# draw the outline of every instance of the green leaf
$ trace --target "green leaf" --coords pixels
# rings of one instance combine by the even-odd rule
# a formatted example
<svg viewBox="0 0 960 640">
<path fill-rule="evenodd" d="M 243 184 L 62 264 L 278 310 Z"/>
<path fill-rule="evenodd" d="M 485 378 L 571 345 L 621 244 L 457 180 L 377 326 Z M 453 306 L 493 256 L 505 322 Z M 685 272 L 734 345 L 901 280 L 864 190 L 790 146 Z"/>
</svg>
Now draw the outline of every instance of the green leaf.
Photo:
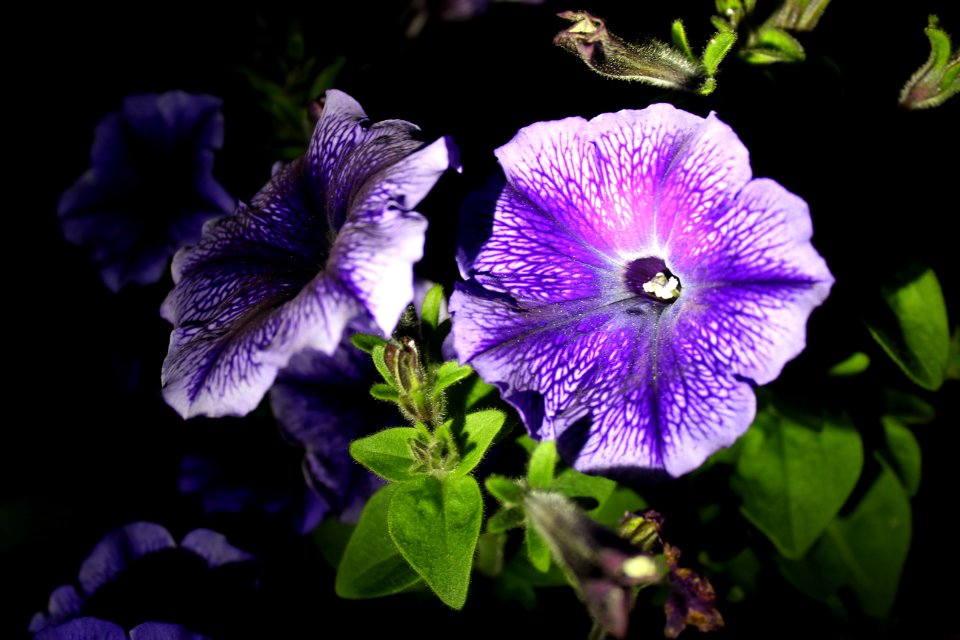
<svg viewBox="0 0 960 640">
<path fill-rule="evenodd" d="M 401 592 L 420 582 L 420 578 L 401 555 L 388 533 L 387 520 L 388 507 L 399 485 L 391 484 L 382 488 L 370 498 L 365 506 L 352 536 L 347 544 L 336 575 L 335 588 L 337 595 L 344 598 L 355 599 L 379 597 Z"/>
<path fill-rule="evenodd" d="M 422 323 L 434 331 L 438 328 L 440 312 L 444 299 L 444 295 L 442 286 L 438 284 L 434 284 L 428 291 L 425 296 L 421 309 L 420 317 Z"/>
<path fill-rule="evenodd" d="M 684 25 L 679 18 L 672 23 L 672 37 L 675 47 L 681 51 L 693 62 L 697 62 L 696 56 L 693 53 L 689 45 Z"/>
<path fill-rule="evenodd" d="M 895 418 L 905 424 L 926 424 L 936 419 L 936 410 L 932 405 L 918 396 L 891 388 L 886 388 L 884 394 L 886 408 L 884 414 Z"/>
<path fill-rule="evenodd" d="M 410 440 L 424 441 L 421 432 L 411 427 L 396 427 L 381 431 L 372 435 L 352 442 L 348 448 L 351 456 L 374 473 L 390 481 L 399 482 L 410 480 L 418 476 L 411 473 L 411 467 L 417 462 L 411 451 Z"/>
<path fill-rule="evenodd" d="M 486 478 L 485 483 L 488 492 L 506 505 L 517 505 L 522 503 L 524 491 L 518 484 L 517 481 L 495 474 L 491 474 Z"/>
<path fill-rule="evenodd" d="M 721 30 L 716 33 L 708 42 L 704 50 L 702 59 L 702 63 L 705 68 L 708 77 L 714 76 L 720 63 L 732 48 L 736 41 L 737 37 L 735 31 L 725 31 Z"/>
<path fill-rule="evenodd" d="M 454 360 L 450 360 L 445 362 L 439 366 L 436 372 L 436 380 L 434 386 L 434 390 L 441 390 L 467 377 L 473 373 L 473 369 L 468 365 L 460 365 Z"/>
<path fill-rule="evenodd" d="M 627 512 L 638 513 L 649 506 L 641 496 L 631 489 L 618 485 L 608 499 L 604 501 L 595 509 L 587 512 L 595 520 L 601 524 L 613 528 L 619 525 L 621 520 Z"/>
<path fill-rule="evenodd" d="M 531 487 L 539 489 L 550 489 L 553 483 L 555 469 L 558 458 L 555 442 L 551 441 L 544 441 L 539 443 L 532 453 L 530 458 L 528 472 L 528 480 Z"/>
<path fill-rule="evenodd" d="M 309 93 L 307 97 L 312 100 L 319 98 L 326 90 L 335 86 L 337 77 L 345 65 L 347 59 L 342 56 L 337 56 L 332 63 L 326 66 L 316 77 L 310 88 Z"/>
<path fill-rule="evenodd" d="M 325 519 L 310 532 L 310 536 L 327 562 L 336 570 L 341 561 L 348 543 L 356 526 L 331 517 Z"/>
<path fill-rule="evenodd" d="M 849 517 L 838 518 L 829 525 L 818 542 L 801 561 L 780 560 L 782 574 L 796 587 L 813 598 L 828 602 L 835 598 L 839 588 L 850 587 L 856 595 L 865 614 L 877 618 L 887 617 L 896 597 L 900 577 L 910 544 L 911 534 L 911 509 L 908 497 L 893 472 L 885 467 L 882 472 Z"/>
<path fill-rule="evenodd" d="M 387 341 L 380 337 L 372 334 L 356 333 L 350 336 L 352 344 L 357 348 L 367 353 L 372 353 L 375 347 L 379 346 L 382 347 L 386 345 Z"/>
<path fill-rule="evenodd" d="M 478 572 L 489 577 L 495 577 L 501 574 L 504 568 L 504 554 L 507 537 L 505 533 L 488 532 L 480 534 L 478 541 L 475 568 Z"/>
<path fill-rule="evenodd" d="M 494 400 L 498 398 L 498 392 L 496 387 L 483 381 L 479 376 L 475 376 L 468 389 L 464 399 L 464 406 L 467 410 L 471 409 L 480 403 L 487 400 Z"/>
<path fill-rule="evenodd" d="M 495 409 L 491 409 L 466 414 L 464 425 L 458 441 L 461 458 L 460 462 L 453 473 L 457 475 L 465 475 L 471 472 L 479 463 L 500 430 L 505 420 L 505 414 Z"/>
<path fill-rule="evenodd" d="M 604 477 L 587 475 L 566 466 L 556 475 L 553 490 L 572 498 L 592 498 L 596 500 L 598 506 L 607 500 L 617 487 L 617 482 Z"/>
<path fill-rule="evenodd" d="M 384 383 L 374 383 L 370 390 L 370 395 L 376 399 L 386 401 L 396 402 L 400 399 L 399 392 L 395 388 L 388 384 Z"/>
<path fill-rule="evenodd" d="M 901 483 L 909 496 L 915 496 L 919 488 L 921 477 L 921 451 L 919 443 L 911 431 L 896 419 L 885 415 L 882 419 L 884 431 L 886 448 L 881 453 L 883 458 L 897 475 Z"/>
<path fill-rule="evenodd" d="M 435 476 L 426 476 L 398 486 L 388 508 L 387 519 L 390 536 L 403 556 L 444 603 L 455 609 L 461 609 L 466 600 L 474 554 L 481 527 L 483 502 L 478 483 L 472 476 L 448 476 L 441 481 Z"/>
<path fill-rule="evenodd" d="M 827 375 L 834 377 L 850 377 L 858 375 L 863 372 L 869 367 L 870 359 L 868 355 L 862 352 L 855 352 L 847 358 L 833 366 L 827 371 Z"/>
<path fill-rule="evenodd" d="M 772 541 L 781 554 L 789 558 L 798 558 L 808 550 L 839 511 L 855 486 L 863 465 L 863 454 L 860 436 L 847 419 L 823 418 L 819 416 L 794 412 L 787 416 L 771 407 L 759 413 L 753 425 L 743 437 L 735 475 L 732 479 L 733 487 L 742 498 L 741 513 Z"/>
<path fill-rule="evenodd" d="M 757 34 L 746 49 L 742 50 L 740 56 L 747 62 L 751 64 L 767 64 L 785 62 L 799 62 L 805 59 L 805 52 L 799 41 L 787 32 L 781 29 L 772 27 L 764 27 Z"/>
<path fill-rule="evenodd" d="M 525 546 L 527 551 L 527 555 L 531 565 L 543 574 L 550 569 L 551 563 L 551 556 L 550 551 L 546 543 L 543 539 L 537 532 L 533 525 L 528 521 L 525 530 Z"/>
<path fill-rule="evenodd" d="M 523 511 L 518 508 L 511 508 L 499 511 L 487 520 L 486 530 L 490 532 L 504 532 L 524 525 L 525 520 Z"/>
<path fill-rule="evenodd" d="M 947 370 L 945 374 L 946 379 L 956 380 L 960 379 L 960 327 L 955 327 L 954 331 L 951 338 L 949 352 Z"/>
<path fill-rule="evenodd" d="M 396 381 L 390 369 L 387 365 L 385 359 L 385 347 L 387 343 L 385 342 L 381 345 L 375 345 L 372 349 L 371 353 L 374 364 L 376 368 L 386 382 L 392 386 L 396 387 Z"/>
<path fill-rule="evenodd" d="M 868 327 L 874 338 L 910 379 L 923 388 L 934 391 L 942 385 L 948 364 L 950 339 L 946 307 L 938 279 L 930 268 L 913 267 L 897 275 L 896 280 L 883 288 L 882 293 L 888 308 L 893 314 L 894 319 L 875 318 L 873 322 L 868 322 Z"/>
</svg>

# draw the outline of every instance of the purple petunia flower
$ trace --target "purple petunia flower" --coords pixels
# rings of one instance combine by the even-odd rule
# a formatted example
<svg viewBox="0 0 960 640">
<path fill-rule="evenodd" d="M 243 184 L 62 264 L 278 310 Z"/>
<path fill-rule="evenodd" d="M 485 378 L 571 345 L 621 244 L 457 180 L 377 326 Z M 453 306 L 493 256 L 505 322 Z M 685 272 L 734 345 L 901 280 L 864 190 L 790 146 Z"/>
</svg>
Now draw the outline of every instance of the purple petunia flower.
<svg viewBox="0 0 960 640">
<path fill-rule="evenodd" d="M 178 252 L 173 263 L 175 287 L 163 304 L 162 315 L 175 326 L 162 372 L 164 399 L 183 416 L 244 415 L 256 407 L 280 371 L 295 354 L 307 348 L 333 354 L 350 320 L 370 316 L 378 330 L 388 335 L 413 297 L 412 265 L 422 257 L 426 219 L 414 210 L 446 169 L 457 165 L 452 141 L 443 137 L 426 146 L 416 138 L 417 126 L 398 119 L 371 124 L 359 104 L 345 93 L 329 91 L 306 156 L 279 170 L 248 206 L 208 224 L 198 245 Z"/>
<path fill-rule="evenodd" d="M 704 119 L 662 103 L 640 110 L 540 123 L 525 128 L 496 152 L 507 179 L 496 201 L 485 241 L 467 240 L 459 261 L 466 284 L 459 285 L 451 300 L 455 348 L 461 361 L 470 363 L 519 410 L 532 437 L 557 441 L 562 454 L 580 471 L 597 472 L 633 469 L 662 469 L 674 476 L 693 470 L 718 448 L 730 445 L 753 421 L 756 404 L 752 386 L 775 380 L 784 365 L 804 349 L 806 318 L 827 297 L 834 279 L 810 242 L 812 229 L 807 204 L 772 180 L 752 178 L 747 151 L 733 131 L 712 114 Z"/>
<path fill-rule="evenodd" d="M 174 576 L 202 592 L 210 573 L 224 566 L 252 560 L 252 556 L 230 544 L 222 534 L 206 529 L 196 529 L 187 534 L 178 545 L 165 527 L 149 522 L 133 522 L 108 533 L 96 546 L 80 567 L 77 585 L 67 584 L 56 588 L 50 596 L 47 611 L 35 613 L 29 625 L 29 631 L 44 639 L 69 639 L 81 637 L 126 638 L 123 628 L 113 622 L 91 617 L 91 609 L 103 608 L 102 594 L 121 581 L 127 581 L 122 594 L 124 604 L 118 614 L 128 620 L 151 609 L 165 616 L 170 609 L 169 603 L 155 602 L 138 603 L 135 594 L 128 593 L 130 577 L 138 568 L 147 570 L 151 583 L 159 579 L 151 570 L 161 566 L 184 569 L 186 575 Z M 138 619 L 128 635 L 133 640 L 202 638 L 179 625 L 148 622 Z M 149 600 L 155 597 L 158 589 L 152 588 L 143 596 Z M 192 589 L 182 588 L 176 597 L 195 593 Z M 174 599 L 173 592 L 160 586 L 159 590 Z"/>
<path fill-rule="evenodd" d="M 114 292 L 128 283 L 148 284 L 159 281 L 176 249 L 199 240 L 202 224 L 212 217 L 227 213 L 234 208 L 234 200 L 212 176 L 213 154 L 223 144 L 223 121 L 220 98 L 174 91 L 160 95 L 152 94 L 135 95 L 125 99 L 121 110 L 107 115 L 97 126 L 91 153 L 92 166 L 62 195 L 58 209 L 64 236 L 72 243 L 93 245 L 104 283 Z"/>
</svg>

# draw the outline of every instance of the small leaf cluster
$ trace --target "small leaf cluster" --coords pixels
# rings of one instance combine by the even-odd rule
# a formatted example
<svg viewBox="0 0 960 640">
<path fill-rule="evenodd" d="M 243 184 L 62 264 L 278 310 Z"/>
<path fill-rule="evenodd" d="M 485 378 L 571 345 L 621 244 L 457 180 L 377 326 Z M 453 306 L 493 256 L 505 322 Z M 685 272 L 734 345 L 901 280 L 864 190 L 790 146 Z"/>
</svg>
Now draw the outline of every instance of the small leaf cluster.
<svg viewBox="0 0 960 640">
<path fill-rule="evenodd" d="M 359 463 L 389 482 L 367 502 L 339 565 L 335 591 L 344 598 L 372 598 L 399 592 L 425 584 L 446 604 L 459 610 L 465 603 L 483 515 L 483 501 L 478 481 L 471 475 L 504 425 L 506 414 L 494 408 L 467 412 L 478 395 L 476 382 L 467 394 L 467 401 L 448 417 L 447 389 L 474 374 L 470 368 L 451 361 L 441 363 L 438 353 L 450 321 L 439 322 L 443 291 L 438 285 L 427 294 L 419 323 L 401 322 L 401 334 L 387 341 L 372 335 L 355 336 L 354 344 L 370 353 L 385 382 L 373 386 L 371 393 L 377 399 L 395 402 L 412 426 L 390 428 L 351 443 L 350 453 Z M 417 338 L 408 333 L 413 326 L 420 328 Z"/>
</svg>

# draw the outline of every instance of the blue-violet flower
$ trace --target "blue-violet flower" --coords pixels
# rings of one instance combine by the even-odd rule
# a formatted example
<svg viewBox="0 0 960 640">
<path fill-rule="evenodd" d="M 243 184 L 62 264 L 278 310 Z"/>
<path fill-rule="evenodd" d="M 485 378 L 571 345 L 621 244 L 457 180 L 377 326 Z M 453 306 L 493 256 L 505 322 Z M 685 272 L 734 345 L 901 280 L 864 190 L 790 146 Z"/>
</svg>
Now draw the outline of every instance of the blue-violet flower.
<svg viewBox="0 0 960 640">
<path fill-rule="evenodd" d="M 183 416 L 244 415 L 256 407 L 280 371 L 300 350 L 313 349 L 332 355 L 351 319 L 370 316 L 379 330 L 388 336 L 414 296 L 412 265 L 422 257 L 427 220 L 414 210 L 446 169 L 457 164 L 453 143 L 446 137 L 427 145 L 416 139 L 417 126 L 403 120 L 389 120 L 371 124 L 357 101 L 339 91 L 329 90 L 306 155 L 279 170 L 248 206 L 240 206 L 235 213 L 206 224 L 199 245 L 179 251 L 172 264 L 175 287 L 163 304 L 162 313 L 174 326 L 162 373 L 163 394 L 167 402 Z"/>
<path fill-rule="evenodd" d="M 807 203 L 772 180 L 752 177 L 747 150 L 732 130 L 712 114 L 705 119 L 661 103 L 644 109 L 532 124 L 495 152 L 507 179 L 495 202 L 485 238 L 466 238 L 459 259 L 463 278 L 451 299 L 454 345 L 461 363 L 469 363 L 518 409 L 532 437 L 557 441 L 560 452 L 579 470 L 597 473 L 631 470 L 663 470 L 675 476 L 691 471 L 719 448 L 730 445 L 751 424 L 757 407 L 752 385 L 769 383 L 805 346 L 805 323 L 812 310 L 826 299 L 834 279 L 810 242 L 812 228 Z"/>
<path fill-rule="evenodd" d="M 92 166 L 61 197 L 58 210 L 65 239 L 73 243 L 92 245 L 105 284 L 114 292 L 128 283 L 149 284 L 160 280 L 175 250 L 199 240 L 202 226 L 207 219 L 233 211 L 234 200 L 213 176 L 214 151 L 222 147 L 224 126 L 220 98 L 172 91 L 167 93 L 134 95 L 125 99 L 121 110 L 107 115 L 97 126 L 91 153 Z"/>
</svg>

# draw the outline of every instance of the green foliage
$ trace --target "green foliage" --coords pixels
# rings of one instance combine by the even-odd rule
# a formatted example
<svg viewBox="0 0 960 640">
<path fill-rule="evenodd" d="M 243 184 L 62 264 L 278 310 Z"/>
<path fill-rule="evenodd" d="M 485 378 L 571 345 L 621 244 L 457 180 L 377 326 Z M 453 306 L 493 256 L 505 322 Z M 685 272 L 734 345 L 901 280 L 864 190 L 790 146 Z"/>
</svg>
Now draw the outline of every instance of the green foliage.
<svg viewBox="0 0 960 640">
<path fill-rule="evenodd" d="M 839 511 L 856 485 L 863 465 L 863 454 L 860 436 L 846 418 L 825 418 L 812 414 L 792 412 L 788 415 L 771 407 L 759 413 L 753 425 L 743 437 L 732 486 L 742 499 L 741 513 L 770 539 L 782 555 L 788 558 L 799 558 L 808 550 Z"/>
<path fill-rule="evenodd" d="M 936 107 L 960 91 L 960 51 L 953 52 L 950 37 L 940 26 L 937 16 L 930 14 L 925 32 L 930 42 L 931 53 L 927 61 L 914 73 L 901 90 L 899 101 L 901 106 L 908 109 L 922 109 Z"/>
<path fill-rule="evenodd" d="M 898 274 L 894 281 L 883 287 L 882 294 L 888 310 L 892 313 L 868 319 L 868 328 L 875 339 L 907 376 L 916 384 L 928 390 L 935 391 L 942 385 L 948 367 L 950 339 L 946 307 L 939 281 L 931 269 L 915 266 Z"/>
<path fill-rule="evenodd" d="M 867 354 L 858 351 L 850 355 L 849 357 L 830 368 L 827 373 L 830 377 L 852 377 L 864 372 L 870 366 L 870 359 Z"/>
<path fill-rule="evenodd" d="M 387 512 L 387 522 L 390 538 L 405 559 L 444 603 L 455 609 L 462 608 L 466 600 L 474 554 L 481 527 L 483 503 L 478 482 L 471 476 L 450 476 L 441 479 L 430 475 L 397 485 Z"/>
<path fill-rule="evenodd" d="M 753 36 L 750 46 L 741 53 L 741 57 L 747 62 L 753 64 L 768 64 L 780 62 L 796 62 L 803 61 L 806 55 L 803 47 L 797 39 L 783 29 L 767 26 L 759 29 Z"/>
<path fill-rule="evenodd" d="M 473 371 L 471 367 L 466 365 L 461 366 L 454 360 L 450 360 L 440 365 L 437 369 L 435 374 L 436 378 L 434 385 L 434 394 L 462 380 L 471 375 Z"/>
<path fill-rule="evenodd" d="M 426 439 L 420 431 L 411 427 L 397 427 L 384 430 L 370 436 L 352 442 L 349 448 L 351 456 L 374 473 L 388 480 L 395 481 L 407 481 L 415 477 L 411 470 L 417 461 L 411 450 L 411 441 L 426 444 Z"/>
<path fill-rule="evenodd" d="M 387 510 L 399 485 L 387 485 L 372 496 L 365 506 L 353 534 L 347 544 L 336 575 L 335 590 L 340 597 L 352 599 L 374 598 L 402 592 L 420 582 L 420 578 L 401 555 L 388 533 Z"/>
<path fill-rule="evenodd" d="M 697 62 L 697 58 L 693 53 L 688 41 L 685 28 L 681 20 L 678 19 L 673 22 L 671 27 L 672 33 L 672 38 L 674 46 L 687 56 L 692 62 Z"/>
<path fill-rule="evenodd" d="M 465 475 L 471 472 L 479 463 L 487 451 L 502 427 L 506 416 L 501 411 L 494 409 L 468 413 L 465 418 L 463 427 L 458 439 L 461 460 L 453 472 L 457 475 Z"/>
<path fill-rule="evenodd" d="M 357 348 L 371 355 L 374 349 L 377 346 L 383 347 L 387 344 L 386 340 L 376 335 L 361 333 L 355 333 L 350 336 L 352 344 Z"/>
<path fill-rule="evenodd" d="M 425 296 L 421 309 L 420 315 L 421 323 L 433 331 L 437 329 L 439 322 L 440 311 L 444 301 L 443 288 L 438 284 L 431 287 Z"/>
<path fill-rule="evenodd" d="M 558 456 L 555 443 L 552 441 L 543 441 L 538 444 L 531 455 L 530 458 L 527 476 L 531 488 L 546 489 L 550 489 L 553 483 L 555 470 L 558 460 Z"/>
<path fill-rule="evenodd" d="M 907 495 L 893 471 L 884 466 L 882 472 L 849 516 L 838 518 L 831 523 L 806 557 L 798 561 L 781 560 L 781 570 L 786 578 L 800 590 L 813 598 L 838 605 L 837 591 L 846 586 L 855 593 L 864 613 L 875 618 L 883 618 L 889 613 L 897 594 L 900 576 L 909 548 L 911 536 L 911 508 Z"/>
<path fill-rule="evenodd" d="M 702 63 L 705 68 L 708 77 L 713 77 L 716 73 L 720 63 L 731 50 L 737 39 L 736 32 L 732 31 L 718 31 L 708 42 L 704 50 L 702 59 Z"/>
<path fill-rule="evenodd" d="M 882 420 L 884 431 L 885 447 L 880 453 L 891 469 L 898 477 L 908 496 L 913 497 L 918 491 L 921 478 L 921 450 L 917 439 L 909 429 L 897 420 L 885 415 Z"/>
<path fill-rule="evenodd" d="M 528 521 L 525 530 L 525 546 L 530 564 L 537 570 L 543 573 L 547 572 L 550 568 L 551 564 L 551 555 L 550 550 L 543 538 L 538 534 L 536 530 Z"/>
<path fill-rule="evenodd" d="M 508 506 L 518 505 L 522 502 L 524 490 L 516 481 L 496 474 L 490 474 L 485 481 L 485 485 L 488 491 L 499 500 Z"/>
</svg>

